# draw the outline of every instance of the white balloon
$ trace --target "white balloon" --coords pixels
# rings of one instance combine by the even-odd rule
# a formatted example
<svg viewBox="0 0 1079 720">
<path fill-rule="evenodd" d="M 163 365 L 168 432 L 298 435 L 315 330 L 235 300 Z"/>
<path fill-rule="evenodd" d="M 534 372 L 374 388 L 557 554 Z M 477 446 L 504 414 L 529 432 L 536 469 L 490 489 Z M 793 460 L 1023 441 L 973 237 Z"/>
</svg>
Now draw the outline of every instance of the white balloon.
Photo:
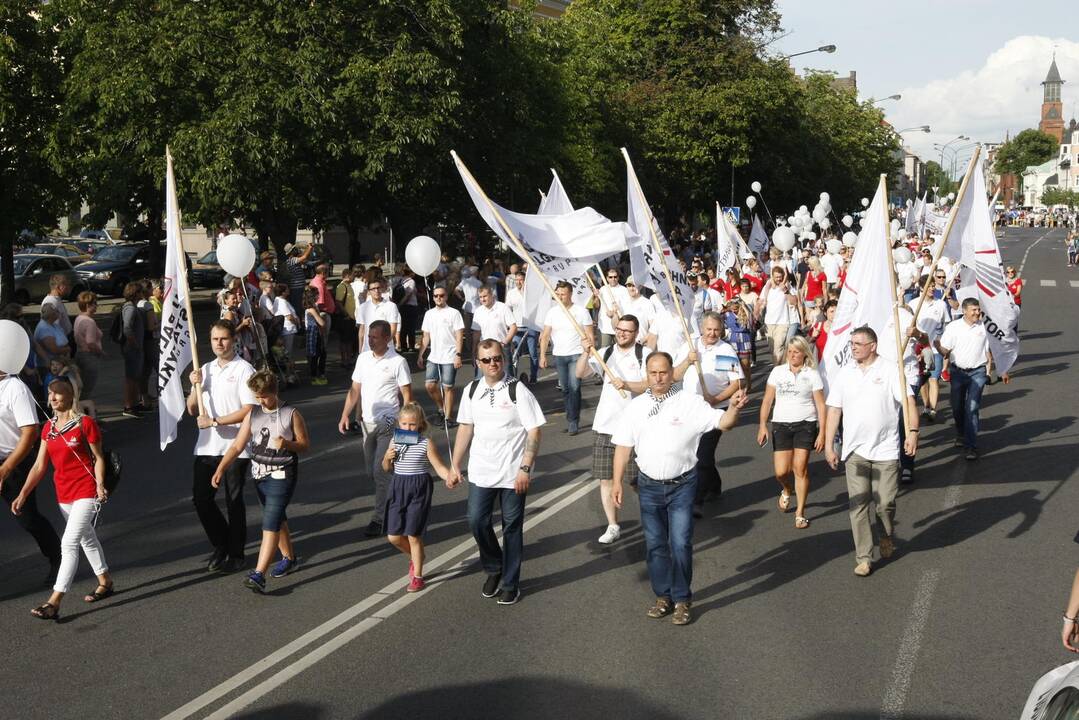
<svg viewBox="0 0 1079 720">
<path fill-rule="evenodd" d="M 913 204 L 913 202 L 912 200 L 908 198 L 905 203 L 906 207 L 910 208 Z"/>
<path fill-rule="evenodd" d="M 868 207 L 869 205 L 869 199 L 867 198 L 861 198 L 861 203 L 863 207 Z"/>
<path fill-rule="evenodd" d="M 843 236 L 842 242 L 846 247 L 853 248 L 857 242 L 858 238 L 858 235 L 852 231 L 847 231 Z"/>
<path fill-rule="evenodd" d="M 746 206 L 751 210 L 754 208 L 757 202 L 756 197 L 752 196 L 748 196 L 745 201 Z"/>
<path fill-rule="evenodd" d="M 902 226 L 901 222 L 897 219 L 892 219 L 890 225 L 891 234 L 894 238 L 899 232 Z"/>
<path fill-rule="evenodd" d="M 414 238 L 407 243 L 405 254 L 406 264 L 415 273 L 422 276 L 428 276 L 438 267 L 441 257 L 441 250 L 436 241 L 428 236 L 421 235 Z"/>
<path fill-rule="evenodd" d="M 0 372 L 14 375 L 22 371 L 29 357 L 30 345 L 29 336 L 24 328 L 16 322 L 9 320 L 0 320 Z"/>
<path fill-rule="evenodd" d="M 854 220 L 852 216 L 848 215 L 844 215 L 842 219 L 843 225 L 848 228 L 852 227 Z"/>
<path fill-rule="evenodd" d="M 901 264 L 910 263 L 913 259 L 913 255 L 909 248 L 903 247 L 897 247 L 892 251 L 893 258 L 897 264 Z"/>
<path fill-rule="evenodd" d="M 831 213 L 832 209 L 832 206 L 827 202 L 822 202 L 821 204 L 820 202 L 820 207 L 824 210 L 826 214 Z"/>
<path fill-rule="evenodd" d="M 796 241 L 795 234 L 791 229 L 784 226 L 780 226 L 775 229 L 772 235 L 772 241 L 775 247 L 784 252 L 791 250 L 794 246 Z"/>
<path fill-rule="evenodd" d="M 830 200 L 830 195 L 826 192 L 822 192 L 819 196 L 820 200 L 823 204 L 827 204 Z"/>
<path fill-rule="evenodd" d="M 250 239 L 243 234 L 229 234 L 220 240 L 217 247 L 217 257 L 219 265 L 229 274 L 235 277 L 244 277 L 253 269 L 256 259 L 255 249 Z"/>
<path fill-rule="evenodd" d="M 815 222 L 819 223 L 827 217 L 827 212 L 822 208 L 818 206 L 813 210 L 812 217 Z"/>
<path fill-rule="evenodd" d="M 757 193 L 761 193 L 762 186 L 759 181 L 755 181 L 751 183 L 751 188 L 753 192 Z"/>
<path fill-rule="evenodd" d="M 804 239 L 811 241 L 817 240 L 817 234 L 814 232 L 806 230 L 808 231 L 803 232 L 801 236 Z"/>
<path fill-rule="evenodd" d="M 799 212 L 804 215 L 808 213 L 808 209 L 806 205 L 801 205 L 799 209 Z"/>
<path fill-rule="evenodd" d="M 828 253 L 835 255 L 840 253 L 842 248 L 842 243 L 838 240 L 832 239 L 827 241 L 826 245 L 826 249 Z"/>
<path fill-rule="evenodd" d="M 954 200 L 955 196 L 955 194 L 954 192 L 950 192 L 947 196 L 949 200 Z"/>
<path fill-rule="evenodd" d="M 830 222 L 829 218 L 825 217 L 818 222 L 822 230 L 827 230 L 830 226 Z"/>
</svg>

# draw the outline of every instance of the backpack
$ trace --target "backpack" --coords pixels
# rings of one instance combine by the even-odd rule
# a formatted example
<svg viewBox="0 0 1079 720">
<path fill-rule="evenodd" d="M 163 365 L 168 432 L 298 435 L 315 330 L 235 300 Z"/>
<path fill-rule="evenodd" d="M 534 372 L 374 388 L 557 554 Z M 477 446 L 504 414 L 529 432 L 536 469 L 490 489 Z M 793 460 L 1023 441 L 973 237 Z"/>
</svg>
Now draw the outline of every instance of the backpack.
<svg viewBox="0 0 1079 720">
<path fill-rule="evenodd" d="M 391 301 L 396 305 L 400 306 L 405 299 L 406 293 L 403 283 L 398 282 L 393 288 L 391 294 Z"/>
<path fill-rule="evenodd" d="M 515 406 L 517 402 L 517 388 L 518 380 L 514 379 L 510 379 L 507 381 L 509 397 Z M 472 400 L 479 383 L 479 379 L 475 379 L 469 383 L 467 392 L 469 400 Z"/>
<path fill-rule="evenodd" d="M 123 308 L 127 303 L 115 306 L 110 315 L 109 337 L 116 343 L 121 344 L 125 343 L 126 339 L 123 326 Z"/>
<path fill-rule="evenodd" d="M 643 359 L 643 346 L 639 343 L 635 343 L 634 350 L 638 364 L 642 363 Z M 615 346 L 612 344 L 607 347 L 604 351 L 603 358 L 604 363 L 609 363 L 611 357 Z"/>
</svg>

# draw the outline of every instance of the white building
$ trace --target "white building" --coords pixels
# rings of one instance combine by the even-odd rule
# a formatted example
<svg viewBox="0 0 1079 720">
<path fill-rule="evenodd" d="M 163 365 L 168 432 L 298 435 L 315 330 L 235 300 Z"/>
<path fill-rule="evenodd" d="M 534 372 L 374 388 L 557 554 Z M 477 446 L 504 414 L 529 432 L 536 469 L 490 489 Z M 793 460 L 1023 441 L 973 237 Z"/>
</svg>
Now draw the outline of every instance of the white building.
<svg viewBox="0 0 1079 720">
<path fill-rule="evenodd" d="M 1037 209 L 1045 208 L 1041 198 L 1046 189 L 1054 187 L 1079 192 L 1079 125 L 1073 120 L 1066 131 L 1057 156 L 1040 165 L 1028 167 L 1023 173 L 1023 205 Z"/>
</svg>

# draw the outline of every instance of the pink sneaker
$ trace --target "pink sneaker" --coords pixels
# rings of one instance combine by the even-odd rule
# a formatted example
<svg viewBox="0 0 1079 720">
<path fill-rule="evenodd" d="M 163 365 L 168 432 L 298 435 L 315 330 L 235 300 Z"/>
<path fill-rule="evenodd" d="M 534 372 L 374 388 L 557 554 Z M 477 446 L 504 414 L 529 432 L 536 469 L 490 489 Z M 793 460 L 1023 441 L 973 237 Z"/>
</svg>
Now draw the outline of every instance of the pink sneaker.
<svg viewBox="0 0 1079 720">
<path fill-rule="evenodd" d="M 407 588 L 407 592 L 417 592 L 423 590 L 425 587 L 425 582 L 423 578 L 418 576 L 413 576 Z"/>
</svg>

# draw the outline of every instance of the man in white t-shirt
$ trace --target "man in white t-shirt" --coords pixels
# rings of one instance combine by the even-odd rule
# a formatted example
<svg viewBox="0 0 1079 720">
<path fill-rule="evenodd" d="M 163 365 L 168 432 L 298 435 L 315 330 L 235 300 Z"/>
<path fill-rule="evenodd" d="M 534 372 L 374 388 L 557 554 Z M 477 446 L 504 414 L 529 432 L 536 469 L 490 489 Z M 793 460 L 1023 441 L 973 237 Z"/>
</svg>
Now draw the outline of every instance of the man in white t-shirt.
<svg viewBox="0 0 1079 720">
<path fill-rule="evenodd" d="M 456 374 L 462 363 L 464 335 L 464 323 L 460 311 L 448 306 L 448 289 L 437 286 L 432 293 L 435 305 L 425 313 L 422 324 L 422 339 L 417 361 L 418 367 L 425 370 L 425 389 L 439 410 L 436 419 L 437 424 L 443 425 L 448 429 L 457 425 L 452 418 Z M 429 348 L 431 354 L 425 358 L 425 353 Z"/>
<path fill-rule="evenodd" d="M 370 324 L 368 331 L 369 350 L 361 353 L 357 360 L 341 414 L 338 429 L 343 435 L 349 431 L 351 412 L 359 404 L 361 421 L 365 432 L 363 445 L 367 475 L 374 480 L 374 507 L 372 517 L 364 532 L 367 537 L 381 536 L 391 475 L 383 470 L 381 462 L 393 437 L 398 412 L 403 402 L 412 402 L 411 377 L 407 362 L 390 344 L 391 331 L 389 323 L 383 320 L 376 320 Z"/>
<path fill-rule="evenodd" d="M 722 340 L 723 324 L 721 316 L 717 312 L 708 311 L 703 315 L 700 337 L 696 338 L 692 348 L 703 373 L 704 382 L 709 395 L 714 398 L 713 406 L 725 408 L 730 397 L 744 385 L 744 375 L 736 351 L 731 345 Z M 696 511 L 698 518 L 702 513 L 701 508 L 705 501 L 718 499 L 722 491 L 722 481 L 715 459 L 717 447 L 722 433 L 717 428 L 703 434 L 698 447 Z M 675 380 L 683 382 L 683 391 L 703 396 L 696 362 L 690 362 L 690 346 L 685 345 L 675 357 Z"/>
<path fill-rule="evenodd" d="M 509 350 L 517 330 L 517 325 L 512 312 L 506 304 L 496 300 L 495 292 L 489 287 L 485 286 L 478 291 L 479 305 L 475 307 L 471 327 L 473 342 L 473 347 L 478 347 L 481 340 L 492 339 L 499 341 L 506 352 L 506 363 L 503 369 L 512 374 L 509 368 Z"/>
<path fill-rule="evenodd" d="M 870 505 L 875 505 L 880 528 L 879 550 L 882 558 L 889 558 L 894 552 L 893 530 L 899 470 L 900 415 L 903 403 L 907 403 L 910 425 L 904 444 L 907 454 L 914 456 L 918 445 L 918 417 L 910 388 L 900 381 L 894 364 L 883 359 L 877 354 L 877 334 L 867 326 L 852 330 L 850 344 L 853 361 L 840 369 L 831 385 L 826 402 L 828 409 L 825 442 L 826 459 L 833 469 L 837 469 L 841 458 L 836 455 L 834 443 L 842 419 L 842 458 L 845 463 L 850 518 L 856 553 L 855 574 L 863 578 L 871 573 L 874 547 Z"/>
<path fill-rule="evenodd" d="M 565 281 L 558 281 L 555 292 L 559 303 L 549 308 L 544 319 L 544 328 L 540 337 L 540 368 L 547 368 L 547 348 L 551 344 L 559 380 L 562 391 L 567 420 L 566 432 L 572 435 L 578 434 L 581 399 L 580 380 L 576 377 L 575 368 L 577 358 L 583 351 L 578 327 L 585 333 L 591 334 L 593 325 L 591 317 L 586 310 L 572 302 L 573 286 Z"/>
<path fill-rule="evenodd" d="M 614 322 L 628 311 L 630 299 L 627 289 L 620 284 L 620 274 L 617 268 L 612 268 L 605 271 L 605 284 L 599 288 L 599 295 L 600 303 L 597 323 L 601 339 L 600 345 L 605 347 L 614 343 L 617 339 L 614 330 Z"/>
<path fill-rule="evenodd" d="M 38 412 L 32 393 L 23 381 L 15 374 L 0 373 L 0 494 L 6 511 L 21 492 L 36 458 L 36 450 L 40 436 Z M 20 526 L 34 538 L 41 552 L 50 563 L 50 570 L 47 580 L 51 586 L 55 581 L 61 559 L 60 539 L 51 524 L 41 513 L 37 506 L 35 488 L 29 493 L 19 514 L 15 517 Z"/>
<path fill-rule="evenodd" d="M 189 374 L 192 387 L 186 402 L 188 413 L 196 417 L 199 431 L 194 450 L 193 483 L 193 501 L 201 524 L 214 549 L 207 567 L 209 572 L 233 572 L 243 568 L 246 539 L 246 511 L 243 494 L 249 463 L 246 449 L 224 474 L 223 480 L 227 518 L 222 514 L 215 501 L 217 489 L 211 482 L 221 460 L 239 433 L 240 427 L 258 401 L 246 383 L 255 372 L 252 365 L 235 354 L 235 329 L 228 320 L 217 320 L 210 327 L 210 342 L 216 359 Z"/>
<path fill-rule="evenodd" d="M 612 499 L 616 507 L 621 507 L 623 495 L 623 476 L 628 466 L 632 451 L 636 452 L 638 470 L 638 489 L 649 577 L 656 601 L 647 612 L 648 617 L 661 618 L 672 612 L 674 625 L 685 625 L 691 621 L 692 540 L 694 519 L 692 511 L 697 482 L 697 449 L 703 434 L 717 429 L 721 431 L 733 428 L 746 399 L 741 391 L 730 397 L 730 405 L 725 411 L 711 407 L 707 398 L 675 388 L 673 360 L 666 352 L 656 352 L 649 356 L 646 366 L 649 387 L 645 393 L 633 399 L 622 414 L 612 438 L 615 449 L 612 477 Z M 696 353 L 690 352 L 691 363 Z"/>
<path fill-rule="evenodd" d="M 829 287 L 834 287 L 838 284 L 840 270 L 844 267 L 844 259 L 839 255 L 826 252 L 821 258 L 821 262 L 822 268 L 825 274 L 825 280 Z"/>
<path fill-rule="evenodd" d="M 460 281 L 453 291 L 462 301 L 461 309 L 467 328 L 471 328 L 472 320 L 472 315 L 479 302 L 478 293 L 484 282 L 477 278 L 475 267 L 465 266 L 460 269 Z"/>
<path fill-rule="evenodd" d="M 677 354 L 686 343 L 686 329 L 680 317 L 663 305 L 657 292 L 650 299 L 654 313 L 648 340 L 649 345 L 652 349 L 673 355 Z"/>
<path fill-rule="evenodd" d="M 642 344 L 646 344 L 652 331 L 656 313 L 655 307 L 649 299 L 641 295 L 633 279 L 628 277 L 625 286 L 630 299 L 625 311 L 626 314 L 630 314 L 637 318 L 639 326 L 637 341 Z"/>
<path fill-rule="evenodd" d="M 539 331 L 526 325 L 525 317 L 526 303 L 526 275 L 524 271 L 518 270 L 512 274 L 514 281 L 506 295 L 506 305 L 510 308 L 517 326 L 517 332 L 513 343 L 511 357 L 511 364 L 507 371 L 509 375 L 516 376 L 519 362 L 523 352 L 527 352 L 530 360 L 528 382 L 530 386 L 534 386 L 537 380 L 539 365 L 538 343 L 539 339 Z M 525 380 L 523 372 L 520 379 Z"/>
<path fill-rule="evenodd" d="M 383 294 L 386 288 L 386 283 L 384 279 L 376 278 L 371 281 L 367 287 L 368 299 L 356 308 L 356 321 L 360 351 L 365 352 L 371 349 L 369 343 L 369 326 L 380 319 L 389 325 L 394 349 L 400 346 L 399 328 L 401 321 L 401 316 L 398 308 L 392 301 L 385 299 Z"/>
<path fill-rule="evenodd" d="M 947 274 L 943 268 L 939 267 L 933 273 L 933 287 L 925 300 L 918 317 L 917 328 L 929 336 L 929 347 L 922 353 L 927 373 L 927 381 L 921 386 L 921 395 L 924 406 L 922 415 L 925 422 L 935 422 L 939 397 L 939 385 L 945 366 L 945 358 L 936 350 L 935 343 L 953 316 L 953 311 L 958 309 L 959 305 L 954 296 L 954 290 L 947 287 Z M 918 307 L 915 300 L 914 308 Z"/>
<path fill-rule="evenodd" d="M 58 316 L 58 327 L 71 341 L 73 337 L 73 327 L 63 299 L 72 291 L 67 276 L 62 273 L 55 273 L 49 277 L 50 292 L 43 298 L 41 305 L 43 309 L 47 305 L 56 309 Z"/>
<path fill-rule="evenodd" d="M 645 363 L 650 350 L 636 342 L 639 323 L 633 315 L 624 315 L 614 323 L 615 344 L 604 349 L 600 354 L 615 378 L 604 373 L 598 361 L 590 356 L 591 342 L 588 338 L 582 340 L 583 351 L 577 360 L 575 370 L 578 380 L 594 375 L 603 377 L 603 386 L 592 424 L 594 435 L 592 461 L 593 475 L 600 483 L 601 502 L 608 524 L 598 541 L 602 544 L 611 544 L 621 536 L 617 510 L 611 498 L 614 449 L 611 438 L 618 424 L 620 417 L 632 398 L 647 390 Z M 637 468 L 632 459 L 627 469 L 630 484 L 635 484 Z"/>
<path fill-rule="evenodd" d="M 961 305 L 963 316 L 949 323 L 935 344 L 942 355 L 951 357 L 950 372 L 950 398 L 956 432 L 955 447 L 966 446 L 966 460 L 977 460 L 977 437 L 980 419 L 980 400 L 988 377 L 987 368 L 991 361 L 987 331 L 981 319 L 981 308 L 978 300 L 972 297 L 963 300 Z M 1005 384 L 1010 383 L 1010 374 L 1002 373 L 1001 378 Z"/>
<path fill-rule="evenodd" d="M 482 376 L 470 383 L 462 397 L 457 419 L 460 425 L 453 452 L 451 487 L 455 487 L 464 479 L 460 470 L 468 451 L 468 523 L 478 547 L 482 566 L 486 575 L 482 591 L 484 597 L 498 597 L 498 605 L 515 604 L 520 596 L 519 582 L 523 549 L 523 531 L 525 500 L 540 442 L 540 428 L 546 421 L 536 399 L 527 387 L 506 376 L 503 370 L 504 354 L 500 342 L 488 338 L 480 342 L 476 354 Z M 497 499 L 502 516 L 503 546 L 499 544 L 493 528 L 493 510 Z"/>
<path fill-rule="evenodd" d="M 708 291 L 708 280 L 706 274 L 690 275 L 689 280 L 693 288 L 694 301 L 689 320 L 690 324 L 689 328 L 693 338 L 699 337 L 701 332 L 701 324 L 704 314 L 714 310 L 711 297 Z"/>
</svg>

